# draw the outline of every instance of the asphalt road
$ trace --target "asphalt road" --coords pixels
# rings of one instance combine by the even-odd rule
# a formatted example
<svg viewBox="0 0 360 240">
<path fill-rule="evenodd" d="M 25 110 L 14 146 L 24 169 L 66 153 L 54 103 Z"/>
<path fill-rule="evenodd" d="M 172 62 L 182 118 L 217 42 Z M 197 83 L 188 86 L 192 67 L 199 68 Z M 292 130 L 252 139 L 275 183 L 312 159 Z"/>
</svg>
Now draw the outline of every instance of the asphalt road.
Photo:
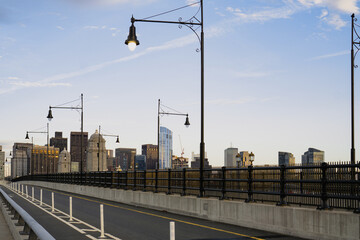
<svg viewBox="0 0 360 240">
<path fill-rule="evenodd" d="M 170 221 L 175 221 L 175 226 L 176 240 L 229 240 L 262 239 L 280 240 L 281 239 L 301 239 L 294 237 L 221 223 L 185 216 L 133 206 L 118 203 L 65 192 L 54 191 L 55 205 L 56 212 L 51 213 L 51 189 L 43 189 L 43 206 L 39 207 L 39 201 L 35 201 L 35 206 L 31 201 L 31 196 L 27 199 L 3 187 L 6 192 L 52 235 L 57 239 L 94 239 L 100 237 L 100 204 L 104 204 L 104 216 L 106 239 L 139 240 L 163 240 L 170 239 L 170 232 L 169 227 Z M 73 208 L 73 215 L 77 220 L 69 224 L 69 197 L 72 196 Z M 40 189 L 35 187 L 34 199 L 40 199 Z M 31 195 L 31 188 L 29 185 L 28 190 L 29 195 Z"/>
</svg>

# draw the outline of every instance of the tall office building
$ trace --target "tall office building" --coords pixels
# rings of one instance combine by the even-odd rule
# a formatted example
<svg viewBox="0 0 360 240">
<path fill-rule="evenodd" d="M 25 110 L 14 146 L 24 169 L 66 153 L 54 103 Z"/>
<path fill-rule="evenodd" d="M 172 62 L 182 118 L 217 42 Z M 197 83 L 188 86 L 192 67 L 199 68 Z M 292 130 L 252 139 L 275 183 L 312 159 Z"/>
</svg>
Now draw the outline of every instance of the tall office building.
<svg viewBox="0 0 360 240">
<path fill-rule="evenodd" d="M 233 148 L 231 147 L 224 150 L 224 166 L 227 167 L 236 167 L 237 165 L 236 160 L 236 156 L 238 152 L 238 148 Z"/>
<path fill-rule="evenodd" d="M 140 170 L 141 171 L 146 170 L 146 156 L 144 155 L 136 155 L 135 158 L 135 168 L 136 170 Z"/>
<path fill-rule="evenodd" d="M 167 169 L 171 168 L 172 164 L 171 161 L 172 160 L 173 146 L 172 135 L 172 131 L 165 127 L 160 126 L 159 145 L 159 158 L 160 156 L 159 163 L 159 169 Z"/>
<path fill-rule="evenodd" d="M 251 165 L 249 154 L 249 152 L 247 151 L 242 151 L 238 153 L 236 157 L 237 165 L 237 167 L 249 167 L 247 166 Z"/>
<path fill-rule="evenodd" d="M 71 160 L 72 164 L 71 169 L 72 172 L 79 172 L 81 164 L 80 165 L 81 159 L 81 132 L 71 132 L 70 135 L 70 150 Z M 83 137 L 82 148 L 83 146 L 82 153 L 83 154 L 82 165 L 83 171 L 86 171 L 86 150 L 88 142 L 88 134 L 87 132 L 83 132 Z"/>
<path fill-rule="evenodd" d="M 107 165 L 108 171 L 116 171 L 117 164 L 116 159 L 114 156 L 114 150 L 112 150 L 106 149 Z"/>
<path fill-rule="evenodd" d="M 118 162 L 118 163 L 123 171 L 129 170 L 133 170 L 135 166 L 134 167 L 135 161 L 136 149 L 132 148 L 116 148 L 115 151 L 115 156 Z"/>
<path fill-rule="evenodd" d="M 191 167 L 193 169 L 199 169 L 200 167 L 200 154 L 194 154 L 194 152 L 192 152 L 192 156 Z M 204 169 L 208 169 L 213 167 L 209 164 L 209 162 L 207 156 L 207 152 L 205 152 L 204 161 L 204 166 L 203 164 Z"/>
<path fill-rule="evenodd" d="M 302 155 L 302 165 L 306 165 L 317 164 L 324 162 L 325 158 L 324 155 L 324 151 L 319 150 L 314 148 L 309 148 L 307 152 L 304 153 L 304 155 Z"/>
<path fill-rule="evenodd" d="M 156 169 L 158 156 L 158 146 L 156 145 L 148 144 L 144 144 L 146 145 L 142 145 L 142 155 L 145 155 L 146 157 L 146 169 Z"/>
<path fill-rule="evenodd" d="M 48 146 L 42 146 L 34 145 L 32 149 L 31 150 L 31 174 L 38 174 L 57 173 L 58 171 L 59 148 L 56 148 L 52 146 L 46 147 Z M 49 150 L 48 152 L 47 154 L 47 150 Z"/>
<path fill-rule="evenodd" d="M 283 165 L 287 166 L 291 166 L 295 165 L 295 158 L 292 153 L 284 152 L 278 152 L 278 160 L 279 166 Z"/>
<path fill-rule="evenodd" d="M 2 147 L 0 144 L 0 180 L 3 180 L 5 176 L 5 153 L 6 152 L 2 151 Z"/>
<path fill-rule="evenodd" d="M 67 144 L 67 138 L 63 138 L 62 136 L 62 132 L 55 132 L 55 137 L 50 138 L 50 146 L 55 146 L 53 147 L 59 148 L 60 152 L 64 150 L 64 149 L 68 149 Z"/>
<path fill-rule="evenodd" d="M 30 173 L 30 168 L 31 150 L 33 145 L 29 143 L 14 143 L 12 152 L 11 167 L 11 177 L 14 178 L 22 176 L 27 175 Z"/>
<path fill-rule="evenodd" d="M 107 154 L 105 146 L 106 141 L 98 131 L 97 129 L 94 134 L 93 133 L 88 141 L 87 152 L 87 157 L 86 170 L 87 172 L 100 171 L 107 171 Z"/>
</svg>

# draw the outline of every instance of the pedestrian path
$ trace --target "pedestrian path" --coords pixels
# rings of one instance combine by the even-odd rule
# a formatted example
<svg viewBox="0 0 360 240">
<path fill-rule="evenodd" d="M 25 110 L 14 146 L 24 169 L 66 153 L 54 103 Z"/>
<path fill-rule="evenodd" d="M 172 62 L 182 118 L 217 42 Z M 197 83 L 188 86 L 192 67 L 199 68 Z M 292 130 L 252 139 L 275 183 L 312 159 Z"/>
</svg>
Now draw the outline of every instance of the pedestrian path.
<svg viewBox="0 0 360 240">
<path fill-rule="evenodd" d="M 13 238 L 9 228 L 1 210 L 0 211 L 0 239 L 5 240 L 13 240 Z"/>
</svg>

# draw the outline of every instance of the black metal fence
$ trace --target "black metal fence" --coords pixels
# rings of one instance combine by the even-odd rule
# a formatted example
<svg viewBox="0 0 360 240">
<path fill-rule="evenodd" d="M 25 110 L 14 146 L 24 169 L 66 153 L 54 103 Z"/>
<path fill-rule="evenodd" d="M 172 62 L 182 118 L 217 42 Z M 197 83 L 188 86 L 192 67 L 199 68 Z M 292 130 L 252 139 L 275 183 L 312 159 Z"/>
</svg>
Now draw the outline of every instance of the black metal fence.
<svg viewBox="0 0 360 240">
<path fill-rule="evenodd" d="M 323 163 L 319 165 L 293 166 L 256 167 L 250 166 L 246 168 L 230 168 L 204 169 L 204 188 L 206 197 L 217 197 L 221 199 L 242 199 L 248 202 L 273 202 L 279 205 L 286 205 L 291 204 L 317 206 L 318 209 L 343 208 L 359 213 L 360 193 L 360 161 L 356 164 L 342 163 Z M 162 170 L 106 172 L 60 173 L 56 174 L 30 175 L 17 178 L 12 181 L 32 180 L 84 185 L 131 190 L 137 190 L 157 192 L 164 192 L 168 194 L 199 195 L 199 180 L 200 174 L 198 169 L 184 169 L 174 169 Z"/>
</svg>

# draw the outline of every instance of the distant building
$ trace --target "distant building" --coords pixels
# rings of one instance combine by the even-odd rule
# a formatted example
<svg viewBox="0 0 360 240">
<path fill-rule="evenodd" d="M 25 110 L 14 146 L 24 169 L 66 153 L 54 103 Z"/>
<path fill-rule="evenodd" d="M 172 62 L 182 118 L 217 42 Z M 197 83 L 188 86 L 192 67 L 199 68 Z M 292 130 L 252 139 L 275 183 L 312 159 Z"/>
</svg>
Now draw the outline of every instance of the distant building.
<svg viewBox="0 0 360 240">
<path fill-rule="evenodd" d="M 62 136 L 62 132 L 55 132 L 55 137 L 50 138 L 50 146 L 55 146 L 53 147 L 59 148 L 60 152 L 64 150 L 64 149 L 68 149 L 67 144 L 67 138 L 63 138 Z"/>
<path fill-rule="evenodd" d="M 287 166 L 291 166 L 295 165 L 295 158 L 292 153 L 286 152 L 278 152 L 278 160 L 279 166 L 283 165 Z"/>
<path fill-rule="evenodd" d="M 251 164 L 249 153 L 248 151 L 242 151 L 238 153 L 236 157 L 237 161 L 237 167 L 244 168 L 250 166 Z"/>
<path fill-rule="evenodd" d="M 115 157 L 116 157 L 118 162 L 120 165 L 121 169 L 125 171 L 134 169 L 135 165 L 134 167 L 135 160 L 136 150 L 135 148 L 116 148 L 115 151 Z"/>
<path fill-rule="evenodd" d="M 2 151 L 2 147 L 0 144 L 0 180 L 3 180 L 5 176 L 5 153 L 6 152 Z"/>
<path fill-rule="evenodd" d="M 4 177 L 6 178 L 11 177 L 11 160 L 6 159 L 5 161 L 5 165 L 4 166 L 5 170 Z"/>
<path fill-rule="evenodd" d="M 108 172 L 109 171 L 116 171 L 117 164 L 116 159 L 114 156 L 114 150 L 110 150 L 106 149 L 107 163 Z"/>
<path fill-rule="evenodd" d="M 30 168 L 31 150 L 33 146 L 32 144 L 28 143 L 14 143 L 12 152 L 11 167 L 11 178 L 14 178 L 27 175 L 30 173 Z"/>
<path fill-rule="evenodd" d="M 325 152 L 314 148 L 309 148 L 307 152 L 304 153 L 304 155 L 302 155 L 302 165 L 306 165 L 317 164 L 321 163 L 325 161 L 324 153 Z"/>
<path fill-rule="evenodd" d="M 73 164 L 72 164 L 72 172 L 78 172 L 80 171 L 81 161 L 81 132 L 71 132 L 70 135 L 70 148 L 71 160 Z M 82 165 L 83 171 L 86 171 L 86 150 L 88 143 L 88 134 L 87 132 L 83 132 L 83 136 L 82 145 L 83 149 L 82 150 L 83 157 L 82 161 Z M 77 165 L 79 167 L 76 169 L 73 169 L 73 166 L 76 168 Z"/>
<path fill-rule="evenodd" d="M 71 156 L 69 152 L 65 149 L 61 151 L 59 155 L 58 168 L 58 173 L 69 173 L 71 169 Z"/>
<path fill-rule="evenodd" d="M 105 140 L 101 134 L 100 135 L 97 129 L 94 134 L 92 134 L 88 141 L 86 161 L 86 170 L 87 172 L 100 171 L 107 171 L 107 154 L 105 146 L 106 141 Z"/>
<path fill-rule="evenodd" d="M 166 169 L 171 168 L 171 163 L 173 150 L 172 131 L 165 127 L 160 126 L 159 145 L 159 157 L 160 155 L 159 164 L 159 169 Z"/>
<path fill-rule="evenodd" d="M 178 156 L 173 155 L 172 160 L 172 169 L 177 169 L 188 168 L 189 166 L 188 162 L 188 158 L 180 157 L 176 157 Z"/>
<path fill-rule="evenodd" d="M 146 157 L 146 169 L 156 169 L 158 157 L 158 146 L 156 145 L 148 144 L 144 144 L 146 145 L 142 145 L 142 155 L 145 155 Z"/>
<path fill-rule="evenodd" d="M 146 170 L 146 156 L 144 155 L 136 155 L 135 158 L 135 168 L 136 170 L 140 170 L 141 171 Z"/>
<path fill-rule="evenodd" d="M 224 150 L 224 166 L 227 167 L 235 167 L 237 166 L 236 161 L 236 156 L 238 152 L 238 148 L 232 148 L 232 147 Z"/>
<path fill-rule="evenodd" d="M 199 169 L 200 167 L 200 154 L 194 154 L 194 151 L 192 154 L 191 168 L 194 169 Z M 204 169 L 208 169 L 213 167 L 212 166 L 208 164 L 210 163 L 209 162 L 207 158 L 207 153 L 205 153 L 204 160 Z"/>
<path fill-rule="evenodd" d="M 31 150 L 31 174 L 38 174 L 57 173 L 58 171 L 58 167 L 59 149 L 52 146 L 46 147 L 48 146 L 44 146 L 34 145 L 32 149 Z M 48 149 L 48 154 L 47 152 Z"/>
</svg>

